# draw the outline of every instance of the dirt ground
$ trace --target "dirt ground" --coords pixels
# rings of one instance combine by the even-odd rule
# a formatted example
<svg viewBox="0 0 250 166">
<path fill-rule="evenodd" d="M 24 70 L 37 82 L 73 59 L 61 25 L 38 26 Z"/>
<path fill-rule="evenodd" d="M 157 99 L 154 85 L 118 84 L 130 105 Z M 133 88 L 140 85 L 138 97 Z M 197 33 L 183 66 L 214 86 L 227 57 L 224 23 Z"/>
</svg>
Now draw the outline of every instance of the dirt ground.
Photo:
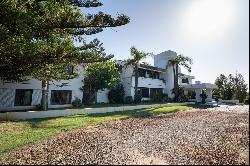
<svg viewBox="0 0 250 166">
<path fill-rule="evenodd" d="M 83 128 L 72 132 L 65 133 L 36 145 L 31 145 L 5 155 L 2 164 L 120 164 L 138 164 L 142 165 L 167 164 L 249 164 L 249 107 L 231 107 L 226 112 L 213 109 L 207 109 L 164 114 L 159 116 L 143 118 L 133 118 L 125 120 L 107 123 L 94 127 Z M 240 108 L 242 110 L 237 112 Z"/>
</svg>

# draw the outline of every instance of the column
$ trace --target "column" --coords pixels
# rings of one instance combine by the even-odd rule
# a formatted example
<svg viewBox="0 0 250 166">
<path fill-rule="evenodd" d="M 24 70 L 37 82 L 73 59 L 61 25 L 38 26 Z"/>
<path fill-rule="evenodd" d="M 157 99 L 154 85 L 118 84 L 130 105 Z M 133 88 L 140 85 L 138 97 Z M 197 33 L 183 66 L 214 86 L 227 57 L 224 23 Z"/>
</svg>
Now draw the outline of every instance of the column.
<svg viewBox="0 0 250 166">
<path fill-rule="evenodd" d="M 212 89 L 206 89 L 206 92 L 207 96 L 208 96 L 206 101 L 209 102 L 213 101 L 212 100 Z"/>
<path fill-rule="evenodd" d="M 200 102 L 198 103 L 202 102 L 202 100 L 200 96 L 201 93 L 202 95 L 202 89 L 195 89 L 196 95 L 196 102 Z"/>
</svg>

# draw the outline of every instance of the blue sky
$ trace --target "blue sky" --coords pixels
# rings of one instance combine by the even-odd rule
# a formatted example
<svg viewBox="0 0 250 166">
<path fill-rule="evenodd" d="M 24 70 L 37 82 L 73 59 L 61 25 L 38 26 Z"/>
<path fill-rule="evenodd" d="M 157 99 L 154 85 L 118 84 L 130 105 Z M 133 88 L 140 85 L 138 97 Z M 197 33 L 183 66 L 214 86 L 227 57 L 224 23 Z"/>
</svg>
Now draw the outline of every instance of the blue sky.
<svg viewBox="0 0 250 166">
<path fill-rule="evenodd" d="M 118 13 L 123 13 L 127 15 L 131 18 L 131 22 L 127 25 L 118 28 L 108 29 L 101 33 L 88 37 L 88 41 L 96 37 L 103 42 L 107 53 L 114 54 L 116 59 L 125 59 L 130 57 L 129 48 L 135 45 L 138 49 L 157 54 L 168 50 L 172 50 L 178 53 L 193 58 L 194 62 L 191 75 L 195 76 L 197 80 L 204 82 L 213 82 L 220 73 L 226 74 L 238 72 L 243 74 L 248 83 L 249 77 L 249 0 L 101 0 L 105 4 L 101 7 L 92 9 L 83 9 L 87 12 L 94 13 L 100 11 L 114 15 Z M 149 58 L 147 61 L 152 62 Z"/>
</svg>

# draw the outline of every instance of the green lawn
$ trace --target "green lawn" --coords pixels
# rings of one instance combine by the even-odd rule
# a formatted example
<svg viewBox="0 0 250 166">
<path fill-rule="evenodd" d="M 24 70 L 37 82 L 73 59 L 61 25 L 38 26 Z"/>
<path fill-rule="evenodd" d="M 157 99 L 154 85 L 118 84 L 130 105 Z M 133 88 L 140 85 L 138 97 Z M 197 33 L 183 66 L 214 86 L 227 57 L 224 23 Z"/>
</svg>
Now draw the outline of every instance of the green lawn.
<svg viewBox="0 0 250 166">
<path fill-rule="evenodd" d="M 54 118 L 34 120 L 21 121 L 13 122 L 14 121 L 6 122 L 0 122 L 0 155 L 23 146 L 27 144 L 32 144 L 37 143 L 42 140 L 46 139 L 59 134 L 62 132 L 80 128 L 85 127 L 89 125 L 95 125 L 106 122 L 111 121 L 125 119 L 132 117 L 137 118 L 142 117 L 146 117 L 172 111 L 185 110 L 192 108 L 188 106 L 176 106 L 174 107 L 169 107 L 154 109 L 146 109 L 129 111 L 108 113 L 102 114 L 83 115 L 63 117 L 59 118 Z"/>
</svg>

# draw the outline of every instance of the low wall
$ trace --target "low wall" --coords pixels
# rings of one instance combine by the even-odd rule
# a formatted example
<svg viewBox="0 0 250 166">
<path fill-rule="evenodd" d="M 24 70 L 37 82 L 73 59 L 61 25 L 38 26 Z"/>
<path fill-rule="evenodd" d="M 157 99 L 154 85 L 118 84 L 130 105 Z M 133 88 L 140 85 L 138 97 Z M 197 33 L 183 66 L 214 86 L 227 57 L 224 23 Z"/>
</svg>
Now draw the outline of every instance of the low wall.
<svg viewBox="0 0 250 166">
<path fill-rule="evenodd" d="M 192 102 L 188 102 L 186 103 L 175 103 L 159 104 L 147 105 L 127 106 L 115 107 L 95 108 L 74 109 L 57 110 L 45 111 L 38 111 L 18 112 L 12 112 L 0 113 L 0 120 L 20 120 L 37 119 L 48 118 L 59 117 L 76 115 L 87 114 L 98 114 L 102 113 L 115 112 L 124 111 L 141 109 L 152 108 L 158 108 L 172 106 L 180 106 L 190 104 L 195 104 Z"/>
<path fill-rule="evenodd" d="M 239 100 L 221 100 L 221 99 L 217 102 L 220 104 L 226 103 L 224 104 L 231 104 L 229 103 L 234 104 L 239 104 Z"/>
</svg>

